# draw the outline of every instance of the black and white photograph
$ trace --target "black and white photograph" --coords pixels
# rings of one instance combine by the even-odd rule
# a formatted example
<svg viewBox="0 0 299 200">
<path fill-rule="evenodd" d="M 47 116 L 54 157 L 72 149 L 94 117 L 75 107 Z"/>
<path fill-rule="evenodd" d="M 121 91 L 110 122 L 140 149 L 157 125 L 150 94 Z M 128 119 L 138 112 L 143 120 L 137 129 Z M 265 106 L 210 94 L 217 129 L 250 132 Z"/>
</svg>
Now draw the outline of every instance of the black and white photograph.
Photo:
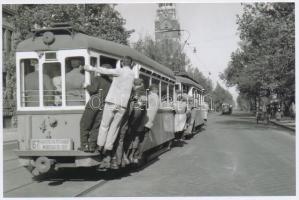
<svg viewBox="0 0 299 200">
<path fill-rule="evenodd" d="M 296 199 L 296 140 L 295 31 L 295 1 L 218 1 L 214 2 L 150 1 L 63 1 L 59 0 L 31 1 L 1 1 L 2 17 L 1 102 L 2 122 L 1 130 L 2 146 L 2 197 L 6 198 L 93 197 L 148 197 L 208 199 L 234 198 L 259 199 Z"/>
</svg>

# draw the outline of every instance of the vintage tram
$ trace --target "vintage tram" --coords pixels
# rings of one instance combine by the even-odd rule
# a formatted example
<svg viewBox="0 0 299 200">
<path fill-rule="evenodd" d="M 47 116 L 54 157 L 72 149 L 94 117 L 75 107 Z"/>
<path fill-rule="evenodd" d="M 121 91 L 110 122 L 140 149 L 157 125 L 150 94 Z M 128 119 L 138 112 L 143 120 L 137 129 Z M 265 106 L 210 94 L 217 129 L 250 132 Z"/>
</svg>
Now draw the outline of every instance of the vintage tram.
<svg viewBox="0 0 299 200">
<path fill-rule="evenodd" d="M 221 107 L 222 109 L 222 115 L 227 114 L 229 115 L 232 114 L 232 105 L 227 103 L 223 103 Z"/>
<path fill-rule="evenodd" d="M 200 85 L 185 73 L 183 72 L 179 72 L 181 73 L 176 73 L 176 92 L 177 96 L 182 95 L 185 100 L 187 104 L 186 117 L 184 135 L 187 137 L 193 136 L 192 135 L 197 132 L 195 131 L 199 128 L 204 125 L 207 119 L 207 113 L 208 111 L 204 105 L 204 90 L 202 86 Z M 176 124 L 177 127 L 180 124 Z"/>
<path fill-rule="evenodd" d="M 19 143 L 19 148 L 16 153 L 22 166 L 26 167 L 34 175 L 39 175 L 47 172 L 51 169 L 75 167 L 90 167 L 100 165 L 99 153 L 88 153 L 77 150 L 80 145 L 80 119 L 89 96 L 87 92 L 75 86 L 82 77 L 85 83 L 89 83 L 92 75 L 88 72 L 81 72 L 82 76 L 69 80 L 68 74 L 71 70 L 72 66 L 79 62 L 81 66 L 86 64 L 96 67 L 105 64 L 109 64 L 116 68 L 116 62 L 125 55 L 131 56 L 137 64 L 133 69 L 136 77 L 142 78 L 147 89 L 153 82 L 159 86 L 159 94 L 161 103 L 152 128 L 145 144 L 143 155 L 151 156 L 154 149 L 169 145 L 174 138 L 174 123 L 175 111 L 172 105 L 174 99 L 176 99 L 175 84 L 183 84 L 183 81 L 177 82 L 174 74 L 171 70 L 127 46 L 89 36 L 68 26 L 57 26 L 48 28 L 33 30 L 33 37 L 23 41 L 17 46 L 16 57 L 17 95 L 17 108 Z M 194 117 L 194 124 L 201 123 Z M 51 80 L 55 87 L 49 87 Z M 193 88 L 200 89 L 198 85 Z"/>
</svg>

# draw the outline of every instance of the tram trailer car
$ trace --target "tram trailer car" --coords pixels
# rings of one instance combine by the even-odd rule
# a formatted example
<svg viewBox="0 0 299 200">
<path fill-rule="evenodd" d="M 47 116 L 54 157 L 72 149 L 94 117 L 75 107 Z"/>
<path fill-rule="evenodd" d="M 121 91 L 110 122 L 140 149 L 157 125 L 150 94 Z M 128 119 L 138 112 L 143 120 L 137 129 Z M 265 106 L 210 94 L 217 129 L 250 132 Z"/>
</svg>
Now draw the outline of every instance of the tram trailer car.
<svg viewBox="0 0 299 200">
<path fill-rule="evenodd" d="M 222 114 L 228 114 L 228 115 L 232 114 L 232 105 L 231 105 L 227 103 L 223 103 L 222 106 Z"/>
<path fill-rule="evenodd" d="M 115 68 L 117 60 L 126 55 L 131 56 L 137 64 L 133 69 L 136 77 L 142 78 L 147 89 L 153 83 L 159 84 L 159 96 L 167 96 L 164 100 L 168 103 L 174 97 L 175 78 L 174 73 L 169 69 L 127 46 L 89 36 L 70 27 L 54 27 L 45 29 L 33 30 L 34 36 L 21 42 L 17 47 L 16 56 L 17 88 L 17 108 L 19 143 L 19 149 L 15 152 L 19 159 L 20 163 L 35 175 L 46 173 L 51 169 L 56 169 L 68 167 L 90 167 L 100 165 L 99 153 L 87 153 L 77 150 L 80 145 L 80 119 L 90 95 L 82 89 L 72 90 L 72 84 L 79 80 L 75 79 L 70 82 L 67 78 L 67 74 L 70 70 L 73 60 L 80 60 L 81 65 L 88 64 L 94 67 L 109 63 Z M 144 155 L 148 155 L 151 150 L 166 146 L 174 139 L 174 109 L 170 106 L 164 106 L 159 109 L 145 147 Z M 84 83 L 90 83 L 91 73 L 84 72 Z M 48 88 L 48 82 L 52 80 L 56 85 L 56 89 Z"/>
<path fill-rule="evenodd" d="M 205 108 L 204 103 L 204 91 L 203 87 L 196 82 L 187 75 L 184 73 L 180 73 L 175 76 L 176 78 L 176 90 L 181 91 L 181 95 L 187 94 L 185 96 L 187 99 L 187 104 L 188 106 L 186 111 L 190 113 L 190 117 L 187 119 L 186 124 L 186 129 L 184 132 L 185 137 L 188 137 L 193 136 L 197 129 L 201 127 L 206 124 L 207 118 L 207 114 L 208 110 Z"/>
</svg>

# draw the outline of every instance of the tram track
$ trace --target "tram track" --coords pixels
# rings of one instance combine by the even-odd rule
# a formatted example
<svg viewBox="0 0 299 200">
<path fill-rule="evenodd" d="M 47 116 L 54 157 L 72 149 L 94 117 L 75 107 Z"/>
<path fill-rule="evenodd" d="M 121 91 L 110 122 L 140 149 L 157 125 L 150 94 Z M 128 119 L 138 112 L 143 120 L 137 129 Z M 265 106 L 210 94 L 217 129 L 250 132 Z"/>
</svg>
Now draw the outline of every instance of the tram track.
<svg viewBox="0 0 299 200">
<path fill-rule="evenodd" d="M 73 196 L 76 197 L 84 197 L 91 192 L 101 187 L 105 184 L 109 182 L 108 180 L 101 180 L 97 182 L 97 183 L 90 187 L 86 189 L 75 195 Z"/>
<path fill-rule="evenodd" d="M 17 158 L 10 158 L 12 159 L 6 159 L 2 161 L 4 162 L 9 162 L 19 159 Z"/>
<path fill-rule="evenodd" d="M 103 175 L 100 180 L 96 180 L 92 181 L 92 177 L 88 171 L 86 177 L 81 177 L 82 181 L 87 180 L 84 184 L 85 186 L 80 187 L 81 183 L 79 183 L 74 179 L 78 178 L 78 177 L 72 173 L 66 174 L 62 171 L 53 177 L 51 176 L 41 180 L 41 183 L 39 180 L 23 181 L 23 183 L 18 183 L 21 185 L 15 185 L 7 189 L 3 192 L 4 196 L 11 197 L 25 194 L 25 191 L 34 191 L 36 187 L 43 188 L 47 188 L 51 183 L 54 187 L 52 188 L 55 189 L 56 184 L 67 184 L 63 187 L 69 188 L 65 191 L 68 191 L 69 196 L 78 197 L 86 197 L 90 194 L 102 187 L 106 184 L 113 180 L 117 179 L 131 173 L 137 172 L 145 168 L 150 165 L 158 159 L 154 159 L 163 152 L 164 152 L 170 149 L 164 147 L 156 152 L 154 157 L 150 156 L 144 164 L 135 168 L 133 171 L 130 168 L 119 171 L 115 171 L 113 170 L 107 174 L 101 174 Z M 13 174 L 23 166 L 18 167 L 10 168 L 3 172 L 9 174 Z M 59 176 L 62 180 L 60 181 L 54 180 Z M 12 161 L 17 159 L 8 159 Z M 76 189 L 72 189 L 70 188 L 78 188 Z"/>
<path fill-rule="evenodd" d="M 4 172 L 2 173 L 14 171 L 19 169 L 24 167 L 22 166 L 18 166 L 18 167 L 6 170 L 2 171 Z"/>
<path fill-rule="evenodd" d="M 2 192 L 5 194 L 10 193 L 17 190 L 22 188 L 25 187 L 26 187 L 33 184 L 37 182 L 38 181 L 33 181 L 26 183 L 16 187 L 10 189 Z"/>
</svg>

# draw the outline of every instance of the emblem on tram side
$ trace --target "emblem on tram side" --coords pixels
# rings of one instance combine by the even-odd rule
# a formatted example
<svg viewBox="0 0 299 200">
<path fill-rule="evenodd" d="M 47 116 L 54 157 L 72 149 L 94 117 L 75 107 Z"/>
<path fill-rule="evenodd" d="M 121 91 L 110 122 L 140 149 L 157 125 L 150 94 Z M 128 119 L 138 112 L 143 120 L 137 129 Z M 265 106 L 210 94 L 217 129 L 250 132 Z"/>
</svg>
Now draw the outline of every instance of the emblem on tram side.
<svg viewBox="0 0 299 200">
<path fill-rule="evenodd" d="M 46 134 L 46 138 L 49 139 L 53 138 L 52 137 L 51 134 L 51 130 L 53 130 L 57 125 L 58 124 L 57 119 L 53 118 L 54 117 L 47 116 L 42 122 L 40 126 L 40 131 L 41 129 L 42 133 L 45 133 Z"/>
</svg>

